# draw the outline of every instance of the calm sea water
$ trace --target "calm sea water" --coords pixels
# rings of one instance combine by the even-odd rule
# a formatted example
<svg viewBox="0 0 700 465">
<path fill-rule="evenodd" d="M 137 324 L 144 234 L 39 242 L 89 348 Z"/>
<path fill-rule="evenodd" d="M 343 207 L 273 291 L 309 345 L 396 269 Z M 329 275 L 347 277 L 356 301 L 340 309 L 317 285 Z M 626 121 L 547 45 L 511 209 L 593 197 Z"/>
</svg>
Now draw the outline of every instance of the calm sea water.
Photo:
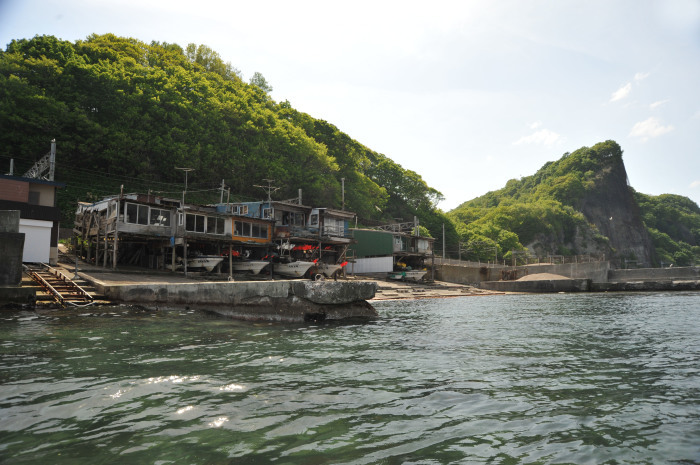
<svg viewBox="0 0 700 465">
<path fill-rule="evenodd" d="M 230 321 L 196 312 L 151 312 L 129 307 L 102 307 L 46 313 L 22 312 L 0 314 L 0 464 L 338 464 L 660 464 L 700 464 L 700 293 L 498 296 L 376 303 L 381 318 L 366 324 L 286 325 Z"/>
</svg>

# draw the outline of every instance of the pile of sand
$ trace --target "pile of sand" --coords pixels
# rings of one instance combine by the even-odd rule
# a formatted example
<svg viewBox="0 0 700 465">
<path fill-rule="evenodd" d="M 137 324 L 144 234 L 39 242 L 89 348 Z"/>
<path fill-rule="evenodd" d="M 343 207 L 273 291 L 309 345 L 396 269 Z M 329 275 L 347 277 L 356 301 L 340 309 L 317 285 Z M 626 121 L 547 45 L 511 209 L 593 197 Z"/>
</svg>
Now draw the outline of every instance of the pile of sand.
<svg viewBox="0 0 700 465">
<path fill-rule="evenodd" d="M 570 278 L 560 275 L 548 273 L 535 273 L 537 274 L 527 275 L 517 280 L 518 281 L 532 281 L 553 280 L 570 280 Z"/>
</svg>

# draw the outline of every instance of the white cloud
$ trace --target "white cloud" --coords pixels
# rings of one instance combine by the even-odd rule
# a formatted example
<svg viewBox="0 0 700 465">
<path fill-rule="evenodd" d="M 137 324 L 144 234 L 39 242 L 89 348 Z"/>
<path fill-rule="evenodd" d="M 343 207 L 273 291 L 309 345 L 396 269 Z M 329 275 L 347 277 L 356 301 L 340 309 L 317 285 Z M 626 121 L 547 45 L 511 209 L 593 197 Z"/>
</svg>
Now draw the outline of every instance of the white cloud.
<svg viewBox="0 0 700 465">
<path fill-rule="evenodd" d="M 613 102 L 621 100 L 627 97 L 630 93 L 632 89 L 632 83 L 628 83 L 613 93 L 611 97 L 610 102 Z"/>
<path fill-rule="evenodd" d="M 528 136 L 524 136 L 512 144 L 517 145 L 534 144 L 538 145 L 551 146 L 555 144 L 564 140 L 562 136 L 550 130 L 546 129 L 541 129 Z"/>
<path fill-rule="evenodd" d="M 645 73 L 637 72 L 634 77 L 635 81 L 640 81 L 644 79 L 650 75 L 650 73 Z"/>
<path fill-rule="evenodd" d="M 663 126 L 659 118 L 651 117 L 646 120 L 636 123 L 630 132 L 630 136 L 640 138 L 644 142 L 651 138 L 657 137 L 672 131 L 674 130 L 673 125 Z"/>
<path fill-rule="evenodd" d="M 650 109 L 654 109 L 669 102 L 669 99 L 664 99 L 666 100 L 661 100 L 650 104 Z"/>
<path fill-rule="evenodd" d="M 699 188 L 700 186 L 700 180 L 696 180 L 692 182 L 691 183 L 689 187 L 692 188 Z"/>
<path fill-rule="evenodd" d="M 542 122 L 541 121 L 538 121 L 534 122 L 528 127 L 533 130 L 537 129 L 542 126 Z"/>
</svg>

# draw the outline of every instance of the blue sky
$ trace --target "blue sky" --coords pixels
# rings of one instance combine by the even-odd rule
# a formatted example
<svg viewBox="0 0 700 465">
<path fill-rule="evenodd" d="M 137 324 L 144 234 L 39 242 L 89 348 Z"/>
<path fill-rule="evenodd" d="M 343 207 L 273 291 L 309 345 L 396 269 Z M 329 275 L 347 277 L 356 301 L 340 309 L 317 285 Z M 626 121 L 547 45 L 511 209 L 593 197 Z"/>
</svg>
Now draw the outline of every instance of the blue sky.
<svg viewBox="0 0 700 465">
<path fill-rule="evenodd" d="M 288 100 L 298 110 L 328 121 L 353 138 L 423 176 L 427 183 L 444 194 L 443 211 L 504 185 L 510 179 L 531 175 L 547 162 L 559 159 L 565 153 L 612 138 L 622 146 L 630 184 L 640 192 L 654 195 L 669 193 L 685 195 L 700 204 L 700 0 L 442 1 L 253 1 L 43 0 L 0 0 L 0 46 L 12 40 L 46 34 L 72 41 L 107 32 L 149 41 L 206 44 L 241 71 L 246 81 L 256 72 L 262 73 L 274 89 L 271 96 L 278 101 Z"/>
</svg>

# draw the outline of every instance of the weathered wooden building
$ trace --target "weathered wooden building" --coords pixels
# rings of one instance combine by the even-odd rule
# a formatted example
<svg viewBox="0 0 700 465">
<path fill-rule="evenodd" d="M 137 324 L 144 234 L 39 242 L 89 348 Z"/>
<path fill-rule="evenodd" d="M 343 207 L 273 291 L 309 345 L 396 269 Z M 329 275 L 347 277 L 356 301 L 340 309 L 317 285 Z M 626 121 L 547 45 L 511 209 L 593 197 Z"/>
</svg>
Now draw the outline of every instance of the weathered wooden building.
<svg viewBox="0 0 700 465">
<path fill-rule="evenodd" d="M 230 256 L 231 252 L 246 247 L 261 247 L 267 250 L 272 244 L 273 220 L 256 218 L 226 212 L 215 206 L 184 204 L 178 200 L 143 194 L 124 194 L 107 198 L 95 203 L 80 203 L 77 210 L 74 231 L 80 240 L 79 254 L 87 261 L 105 266 L 130 265 L 159 269 L 188 269 L 195 257 L 211 257 L 212 261 L 217 257 Z"/>
</svg>

